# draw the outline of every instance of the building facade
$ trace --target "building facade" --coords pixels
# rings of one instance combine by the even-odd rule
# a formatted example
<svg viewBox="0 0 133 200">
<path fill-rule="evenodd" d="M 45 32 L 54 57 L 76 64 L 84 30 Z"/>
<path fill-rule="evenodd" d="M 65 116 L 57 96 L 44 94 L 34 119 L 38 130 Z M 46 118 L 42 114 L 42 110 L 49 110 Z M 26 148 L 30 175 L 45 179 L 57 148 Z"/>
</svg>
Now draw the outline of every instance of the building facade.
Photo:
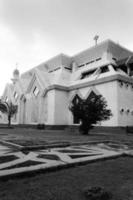
<svg viewBox="0 0 133 200">
<path fill-rule="evenodd" d="M 17 69 L 13 73 L 12 83 L 6 85 L 4 92 L 2 96 L 2 100 L 8 102 L 10 101 L 18 105 L 18 112 L 11 122 L 18 124 L 35 124 L 62 125 L 70 125 L 77 124 L 78 122 L 69 110 L 69 106 L 78 98 L 88 98 L 91 93 L 100 94 L 107 100 L 108 108 L 112 110 L 113 115 L 110 120 L 102 122 L 97 125 L 104 126 L 111 126 L 115 127 L 124 126 L 133 126 L 133 52 L 117 44 L 110 40 L 107 40 L 99 44 L 77 54 L 71 57 L 63 54 L 61 54 L 55 57 L 20 75 Z M 1 113 L 1 123 L 7 123 L 7 116 Z"/>
</svg>

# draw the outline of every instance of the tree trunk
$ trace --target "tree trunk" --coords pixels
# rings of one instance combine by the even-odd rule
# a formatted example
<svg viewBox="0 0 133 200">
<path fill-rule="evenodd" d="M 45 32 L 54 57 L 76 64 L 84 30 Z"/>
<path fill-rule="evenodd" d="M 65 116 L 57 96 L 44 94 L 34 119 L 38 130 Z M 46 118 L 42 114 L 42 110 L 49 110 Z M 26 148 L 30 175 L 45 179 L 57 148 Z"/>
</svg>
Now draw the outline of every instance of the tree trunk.
<svg viewBox="0 0 133 200">
<path fill-rule="evenodd" d="M 9 114 L 8 119 L 8 127 L 12 126 L 11 125 L 11 116 Z"/>
<path fill-rule="evenodd" d="M 89 130 L 88 124 L 86 122 L 82 121 L 80 127 L 79 126 L 81 134 L 86 135 L 88 134 Z"/>
<path fill-rule="evenodd" d="M 88 135 L 90 130 L 94 127 L 93 126 L 92 123 L 86 120 L 82 120 L 80 125 L 79 129 L 81 133 L 81 134 L 86 135 Z"/>
</svg>

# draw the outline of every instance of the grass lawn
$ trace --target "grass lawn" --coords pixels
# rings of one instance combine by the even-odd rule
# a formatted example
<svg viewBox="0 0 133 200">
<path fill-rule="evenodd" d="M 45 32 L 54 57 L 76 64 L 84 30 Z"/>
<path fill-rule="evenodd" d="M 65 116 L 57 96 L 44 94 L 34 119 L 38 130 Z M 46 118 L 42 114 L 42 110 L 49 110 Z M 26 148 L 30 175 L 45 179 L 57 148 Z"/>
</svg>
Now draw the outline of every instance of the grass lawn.
<svg viewBox="0 0 133 200">
<path fill-rule="evenodd" d="M 5 181 L 0 180 L 0 200 L 65 200 L 84 200 L 86 199 L 83 192 L 85 189 L 91 186 L 102 186 L 109 191 L 113 192 L 114 196 L 113 200 L 133 200 L 133 158 L 129 157 L 125 157 L 112 160 L 100 161 L 95 163 L 91 163 L 83 166 L 79 166 L 67 169 L 63 169 L 55 172 L 43 173 L 37 173 L 33 176 L 16 178 Z M 54 143 L 73 142 L 82 142 L 99 141 L 107 140 L 116 141 L 122 143 L 129 143 L 133 146 L 133 134 L 128 135 L 119 133 L 118 134 L 110 133 L 100 133 L 90 132 L 90 135 L 85 136 L 74 132 L 59 131 L 51 130 L 53 131 L 31 129 L 15 128 L 13 129 L 0 129 L 0 140 L 4 140 L 13 142 L 22 145 L 34 145 Z"/>
<path fill-rule="evenodd" d="M 0 200 L 60 200 L 84 200 L 86 199 L 83 192 L 85 189 L 91 186 L 102 186 L 106 189 L 112 192 L 114 196 L 113 200 L 133 200 L 133 158 L 126 157 L 121 158 L 97 162 L 88 164 L 83 166 L 79 166 L 67 169 L 63 169 L 55 172 L 44 173 L 40 173 L 33 176 L 28 177 L 24 177 L 6 180 L 7 181 L 0 181 Z"/>
<path fill-rule="evenodd" d="M 68 143 L 75 142 L 85 142 L 96 141 L 111 140 L 121 142 L 121 143 L 126 142 L 133 144 L 133 134 L 124 134 L 120 131 L 116 134 L 112 133 L 108 133 L 104 132 L 103 131 L 99 133 L 92 131 L 90 131 L 90 134 L 86 136 L 80 134 L 75 132 L 70 131 L 56 130 L 41 130 L 33 129 L 27 128 L 29 129 L 23 128 L 15 128 L 13 129 L 0 129 L 0 140 L 4 140 L 18 144 L 24 146 L 44 145 L 54 143 L 58 143 L 62 144 L 64 142 L 70 142 Z"/>
</svg>

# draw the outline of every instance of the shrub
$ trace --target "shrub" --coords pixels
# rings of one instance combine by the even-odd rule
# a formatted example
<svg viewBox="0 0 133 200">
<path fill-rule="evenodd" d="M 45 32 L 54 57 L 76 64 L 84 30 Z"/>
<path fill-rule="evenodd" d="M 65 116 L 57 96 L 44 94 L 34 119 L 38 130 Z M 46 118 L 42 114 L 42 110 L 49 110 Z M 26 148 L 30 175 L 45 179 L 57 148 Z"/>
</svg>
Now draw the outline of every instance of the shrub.
<svg viewBox="0 0 133 200">
<path fill-rule="evenodd" d="M 112 198 L 112 193 L 106 190 L 102 187 L 91 187 L 85 191 L 85 194 L 88 200 L 111 200 Z"/>
<path fill-rule="evenodd" d="M 45 124 L 39 124 L 37 125 L 37 129 L 43 130 L 42 129 L 44 130 L 45 128 Z"/>
<path fill-rule="evenodd" d="M 110 119 L 110 118 L 112 115 L 111 110 L 109 109 L 107 109 L 107 103 L 105 99 L 101 95 L 97 95 L 93 92 L 92 92 L 87 99 L 82 99 L 78 97 L 73 101 L 69 108 L 73 115 L 77 122 L 78 124 L 80 121 L 80 132 L 83 134 L 88 134 L 89 130 L 94 127 L 93 126 L 102 121 Z"/>
</svg>

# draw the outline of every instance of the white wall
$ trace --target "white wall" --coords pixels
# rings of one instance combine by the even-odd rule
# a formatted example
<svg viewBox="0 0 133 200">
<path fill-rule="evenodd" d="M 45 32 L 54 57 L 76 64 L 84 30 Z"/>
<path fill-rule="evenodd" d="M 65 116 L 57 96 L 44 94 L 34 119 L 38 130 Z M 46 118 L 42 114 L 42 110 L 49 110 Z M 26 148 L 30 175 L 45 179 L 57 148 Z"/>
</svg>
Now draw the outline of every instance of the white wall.
<svg viewBox="0 0 133 200">
<path fill-rule="evenodd" d="M 54 123 L 57 125 L 67 125 L 68 123 L 68 114 L 69 110 L 68 106 L 69 106 L 68 96 L 68 92 L 65 91 L 55 90 L 55 108 L 54 119 Z"/>
<path fill-rule="evenodd" d="M 45 97 L 40 96 L 40 95 L 35 99 L 32 94 L 28 94 L 26 95 L 27 99 L 26 101 L 25 116 L 25 121 L 27 124 L 34 123 L 42 123 L 54 125 L 69 125 L 73 124 L 73 117 L 70 111 L 69 110 L 69 106 L 71 102 L 75 95 L 75 94 L 79 94 L 82 98 L 87 98 L 87 97 L 92 90 L 97 94 L 101 94 L 105 99 L 107 101 L 108 107 L 112 111 L 113 115 L 108 121 L 105 121 L 97 125 L 108 126 L 133 126 L 133 89 L 131 83 L 127 88 L 126 83 L 121 87 L 118 81 L 114 80 L 116 81 L 112 81 L 95 85 L 94 87 L 90 86 L 78 89 L 73 90 L 69 92 L 65 91 L 57 90 L 58 89 L 49 90 Z M 123 108 L 124 110 L 123 114 L 119 111 Z M 4 117 L 4 122 L 7 121 L 6 116 L 2 116 Z M 37 120 L 32 119 L 37 116 Z M 129 109 L 129 113 L 127 113 L 128 108 Z M 34 111 L 36 107 L 37 111 Z M 1 121 L 3 121 L 2 118 Z"/>
<path fill-rule="evenodd" d="M 48 124 L 54 125 L 52 124 L 54 124 L 55 112 L 55 91 L 53 90 L 48 91 L 48 95 L 47 93 L 48 99 L 48 105 L 47 103 L 48 107 Z"/>
<path fill-rule="evenodd" d="M 26 122 L 25 116 L 26 112 L 25 114 L 26 110 L 25 112 L 25 106 L 26 102 L 22 99 L 22 101 L 21 99 L 18 106 L 19 106 L 18 112 L 19 118 L 19 119 L 18 123 L 21 124 L 25 124 Z"/>
<path fill-rule="evenodd" d="M 123 83 L 123 86 L 120 86 L 120 83 L 116 83 L 118 84 L 118 112 L 119 110 L 118 115 L 119 126 L 133 126 L 133 112 L 132 114 L 133 108 L 133 89 L 131 84 Z M 124 112 L 122 113 L 119 111 L 122 109 L 124 109 Z M 126 111 L 129 109 L 129 112 Z"/>
<path fill-rule="evenodd" d="M 86 98 L 89 94 L 92 89 L 95 93 L 100 94 L 104 97 L 107 102 L 108 108 L 111 109 L 112 113 L 113 113 L 113 117 L 110 118 L 110 120 L 105 121 L 100 124 L 103 126 L 118 126 L 118 110 L 117 93 L 117 81 L 114 81 L 110 82 L 104 83 L 91 87 L 87 87 L 79 89 L 75 91 L 70 92 L 69 97 L 69 103 L 77 92 L 81 97 Z M 69 115 L 69 124 L 72 124 L 73 122 L 73 118 L 70 112 Z"/>
<path fill-rule="evenodd" d="M 1 112 L 0 110 L 0 123 L 5 124 L 9 123 L 8 122 L 8 118 L 6 114 Z"/>
<path fill-rule="evenodd" d="M 68 106 L 68 93 L 64 91 L 62 91 L 55 89 L 56 90 L 52 90 L 48 91 L 48 120 L 48 124 L 55 125 L 67 125 L 68 123 L 68 111 L 69 113 Z"/>
<path fill-rule="evenodd" d="M 40 97 L 39 106 L 39 123 L 41 123 L 44 124 L 42 123 L 47 124 L 48 118 L 48 100 L 47 93 L 44 97 L 42 96 Z"/>
</svg>

